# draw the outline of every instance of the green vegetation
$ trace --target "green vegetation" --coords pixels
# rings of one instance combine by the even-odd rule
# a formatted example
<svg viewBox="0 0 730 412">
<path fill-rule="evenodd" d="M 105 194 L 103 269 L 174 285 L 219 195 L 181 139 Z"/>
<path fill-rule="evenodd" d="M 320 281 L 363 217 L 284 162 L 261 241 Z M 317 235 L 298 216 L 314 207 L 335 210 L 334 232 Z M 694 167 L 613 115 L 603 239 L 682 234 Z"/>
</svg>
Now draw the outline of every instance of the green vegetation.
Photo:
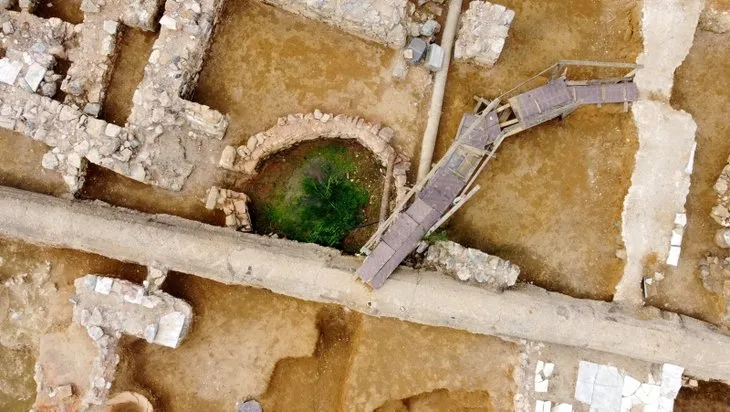
<svg viewBox="0 0 730 412">
<path fill-rule="evenodd" d="M 434 244 L 434 243 L 447 241 L 449 240 L 448 235 L 448 233 L 446 229 L 438 229 L 433 233 L 424 238 L 424 242 L 425 241 L 430 244 Z"/>
<path fill-rule="evenodd" d="M 339 248 L 346 236 L 364 221 L 364 208 L 369 200 L 369 194 L 366 189 L 350 180 L 349 175 L 355 172 L 356 166 L 351 154 L 343 147 L 336 144 L 319 148 L 311 153 L 300 168 L 301 173 L 291 179 L 287 193 L 281 193 L 265 208 L 264 215 L 270 229 L 290 239 Z"/>
</svg>

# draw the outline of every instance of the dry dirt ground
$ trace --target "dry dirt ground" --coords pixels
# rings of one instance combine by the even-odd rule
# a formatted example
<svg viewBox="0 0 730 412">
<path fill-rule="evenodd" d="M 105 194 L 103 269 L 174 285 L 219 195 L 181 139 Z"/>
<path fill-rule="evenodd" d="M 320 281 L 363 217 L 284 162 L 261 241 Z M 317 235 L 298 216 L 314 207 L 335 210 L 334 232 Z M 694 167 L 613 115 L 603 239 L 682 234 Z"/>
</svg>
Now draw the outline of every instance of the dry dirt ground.
<svg viewBox="0 0 730 412">
<path fill-rule="evenodd" d="M 669 272 L 664 280 L 658 283 L 656 295 L 651 298 L 651 304 L 717 323 L 724 308 L 719 298 L 702 287 L 697 264 L 699 259 L 709 252 L 721 257 L 727 257 L 729 253 L 715 246 L 714 235 L 719 226 L 710 216 L 710 211 L 717 201 L 713 186 L 730 156 L 730 126 L 727 115 L 727 107 L 730 97 L 730 33 L 719 34 L 698 30 L 690 54 L 676 73 L 672 101 L 673 107 L 687 111 L 693 116 L 698 126 L 695 165 L 686 206 L 688 218 L 680 263 L 677 269 Z"/>
<path fill-rule="evenodd" d="M 496 160 L 490 163 L 478 180 L 483 189 L 454 217 L 449 226 L 450 236 L 460 242 L 512 260 L 522 268 L 521 280 L 575 296 L 609 300 L 623 271 L 623 262 L 616 258 L 616 251 L 623 247 L 620 235 L 622 203 L 627 191 L 638 143 L 631 115 L 613 107 L 586 107 L 578 110 L 563 122 L 554 121 L 512 137 L 500 147 Z M 641 36 L 639 30 L 640 2 L 631 0 L 549 1 L 506 0 L 501 3 L 517 12 L 503 54 L 493 69 L 484 69 L 461 63 L 454 64 L 449 75 L 444 112 L 440 129 L 436 158 L 440 157 L 451 143 L 463 112 L 473 110 L 474 94 L 493 99 L 560 59 L 585 59 L 633 62 L 641 49 Z"/>
</svg>

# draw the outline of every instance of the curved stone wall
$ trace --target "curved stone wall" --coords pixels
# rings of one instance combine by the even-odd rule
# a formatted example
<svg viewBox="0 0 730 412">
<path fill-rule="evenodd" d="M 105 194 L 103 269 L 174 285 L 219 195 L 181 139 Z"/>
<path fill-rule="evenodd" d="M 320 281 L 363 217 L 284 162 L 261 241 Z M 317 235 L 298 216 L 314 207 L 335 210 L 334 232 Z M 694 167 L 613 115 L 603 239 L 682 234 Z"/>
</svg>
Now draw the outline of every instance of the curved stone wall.
<svg viewBox="0 0 730 412">
<path fill-rule="evenodd" d="M 405 193 L 406 174 L 410 167 L 410 159 L 404 155 L 397 153 L 390 143 L 395 134 L 391 128 L 368 122 L 361 118 L 342 114 L 334 115 L 316 110 L 312 113 L 290 115 L 278 119 L 277 124 L 273 127 L 250 137 L 246 144 L 237 147 L 228 145 L 224 150 L 219 163 L 220 167 L 230 170 L 254 175 L 260 162 L 275 153 L 292 147 L 300 143 L 321 138 L 355 139 L 363 146 L 371 151 L 385 168 L 388 164 L 391 158 L 395 159 L 392 175 L 398 199 Z"/>
</svg>

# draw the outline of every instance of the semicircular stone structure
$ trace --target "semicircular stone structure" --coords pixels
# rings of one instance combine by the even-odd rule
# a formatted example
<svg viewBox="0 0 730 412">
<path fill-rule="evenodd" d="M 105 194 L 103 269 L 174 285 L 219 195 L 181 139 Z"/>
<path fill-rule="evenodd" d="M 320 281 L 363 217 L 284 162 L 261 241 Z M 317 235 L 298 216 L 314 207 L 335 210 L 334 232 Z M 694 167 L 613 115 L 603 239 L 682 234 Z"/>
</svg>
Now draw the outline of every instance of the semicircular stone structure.
<svg viewBox="0 0 730 412">
<path fill-rule="evenodd" d="M 397 152 L 390 143 L 395 134 L 391 128 L 368 122 L 361 118 L 342 114 L 334 115 L 315 110 L 312 114 L 293 114 L 279 118 L 275 126 L 267 130 L 251 136 L 245 144 L 238 146 L 228 146 L 224 149 L 219 164 L 222 168 L 251 175 L 255 175 L 260 162 L 278 152 L 285 150 L 303 142 L 319 139 L 353 139 L 372 152 L 385 168 L 393 158 L 392 176 L 398 199 L 404 193 L 407 173 L 410 167 L 410 158 Z"/>
</svg>

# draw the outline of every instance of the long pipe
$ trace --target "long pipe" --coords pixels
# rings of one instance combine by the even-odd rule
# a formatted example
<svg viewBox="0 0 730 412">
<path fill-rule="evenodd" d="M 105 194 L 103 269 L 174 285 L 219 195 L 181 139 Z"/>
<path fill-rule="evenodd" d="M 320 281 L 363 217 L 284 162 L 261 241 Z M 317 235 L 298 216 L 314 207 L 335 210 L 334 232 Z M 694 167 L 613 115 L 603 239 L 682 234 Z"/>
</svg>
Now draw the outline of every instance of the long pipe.
<svg viewBox="0 0 730 412">
<path fill-rule="evenodd" d="M 434 82 L 433 91 L 426 129 L 423 136 L 417 180 L 419 180 L 426 176 L 431 167 L 442 110 L 444 96 L 452 52 L 462 6 L 462 0 L 451 0 L 442 39 L 441 47 L 444 49 L 444 59 L 442 69 L 436 73 Z"/>
</svg>

